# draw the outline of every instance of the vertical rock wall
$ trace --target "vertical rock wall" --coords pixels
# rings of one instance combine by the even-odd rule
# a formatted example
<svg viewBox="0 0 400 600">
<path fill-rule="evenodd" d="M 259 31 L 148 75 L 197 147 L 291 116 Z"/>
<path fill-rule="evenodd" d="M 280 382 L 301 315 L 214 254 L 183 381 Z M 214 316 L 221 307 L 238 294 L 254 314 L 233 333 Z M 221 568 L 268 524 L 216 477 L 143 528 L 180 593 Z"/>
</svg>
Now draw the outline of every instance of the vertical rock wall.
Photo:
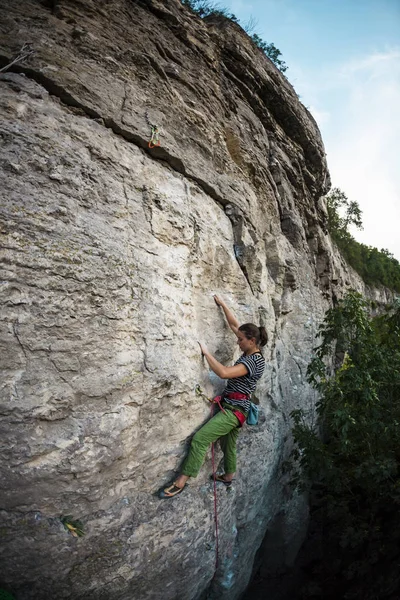
<svg viewBox="0 0 400 600">
<path fill-rule="evenodd" d="M 1 581 L 21 600 L 76 599 L 89 600 L 190 600 L 207 596 L 235 600 L 246 587 L 256 552 L 267 529 L 280 520 L 281 562 L 290 562 L 303 534 L 305 503 L 289 493 L 280 466 L 290 447 L 290 411 L 299 406 L 309 408 L 311 419 L 315 398 L 304 378 L 319 321 L 331 301 L 347 285 L 362 285 L 343 269 L 324 232 L 325 214 L 319 200 L 329 184 L 323 147 L 316 124 L 286 80 L 235 24 L 222 20 L 201 21 L 177 1 L 12 0 L 0 6 L 0 67 L 10 63 L 24 42 L 31 42 L 36 54 L 0 77 L 1 263 L 1 503 Z M 198 382 L 210 396 L 224 385 L 209 373 L 199 355 L 197 340 L 203 340 L 220 361 L 229 364 L 237 355 L 235 342 L 212 298 L 216 292 L 230 304 L 240 321 L 258 321 L 267 327 L 271 341 L 265 351 L 268 367 L 256 393 L 263 412 L 259 426 L 241 431 L 237 481 L 232 491 L 219 490 L 220 563 L 216 573 L 210 458 L 184 495 L 163 503 L 153 493 L 171 478 L 184 457 L 191 434 L 207 419 L 209 407 L 193 393 Z M 86 536 L 77 539 L 64 531 L 59 515 L 82 520 Z M 150 122 L 161 126 L 161 148 L 148 149 Z"/>
</svg>

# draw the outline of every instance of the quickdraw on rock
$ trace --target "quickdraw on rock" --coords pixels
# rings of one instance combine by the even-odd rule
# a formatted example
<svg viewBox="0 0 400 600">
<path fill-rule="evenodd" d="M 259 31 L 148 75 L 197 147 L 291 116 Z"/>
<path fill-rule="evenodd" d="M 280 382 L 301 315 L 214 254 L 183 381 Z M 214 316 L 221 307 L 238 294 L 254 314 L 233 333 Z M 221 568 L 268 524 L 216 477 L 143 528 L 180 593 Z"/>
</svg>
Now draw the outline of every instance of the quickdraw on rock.
<svg viewBox="0 0 400 600">
<path fill-rule="evenodd" d="M 160 135 L 160 131 L 158 126 L 151 123 L 149 117 L 147 109 L 145 112 L 145 118 L 146 122 L 151 129 L 151 136 L 147 146 L 150 148 L 159 147 L 161 144 L 159 137 Z"/>
<path fill-rule="evenodd" d="M 195 394 L 199 396 L 213 404 L 218 404 L 218 405 L 220 409 L 223 413 L 227 413 L 224 409 L 221 404 L 222 397 L 221 396 L 217 396 L 212 399 L 206 396 L 202 390 L 199 384 L 197 384 L 195 388 Z"/>
<path fill-rule="evenodd" d="M 159 129 L 156 125 L 151 125 L 151 136 L 150 140 L 148 144 L 149 148 L 159 147 L 161 144 L 159 137 L 160 134 Z"/>
<path fill-rule="evenodd" d="M 211 399 L 205 395 L 201 388 L 199 384 L 197 384 L 195 388 L 195 394 L 199 396 L 211 403 L 213 402 L 212 399 Z"/>
</svg>

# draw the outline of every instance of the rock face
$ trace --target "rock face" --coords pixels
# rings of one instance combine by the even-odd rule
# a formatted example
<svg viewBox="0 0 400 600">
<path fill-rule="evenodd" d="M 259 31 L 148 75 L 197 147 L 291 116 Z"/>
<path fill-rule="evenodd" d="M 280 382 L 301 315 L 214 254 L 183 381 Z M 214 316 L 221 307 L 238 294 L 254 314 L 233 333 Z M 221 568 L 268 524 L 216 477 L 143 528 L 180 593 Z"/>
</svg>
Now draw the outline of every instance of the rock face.
<svg viewBox="0 0 400 600">
<path fill-rule="evenodd" d="M 268 530 L 276 536 L 280 565 L 292 562 L 306 526 L 306 502 L 289 491 L 280 467 L 290 448 L 290 411 L 301 405 L 312 413 L 316 398 L 304 379 L 319 323 L 326 308 L 349 284 L 363 291 L 363 284 L 341 264 L 325 232 L 325 211 L 320 199 L 329 186 L 324 150 L 315 121 L 299 101 L 291 85 L 236 24 L 223 19 L 200 20 L 175 0 L 10 0 L 0 6 L 0 67 L 9 64 L 25 41 L 31 43 L 36 54 L 0 76 L 1 262 L 1 513 L 1 580 L 19 599 L 190 600 L 205 597 L 236 600 L 247 586 L 255 554 Z M 210 396 L 224 385 L 206 370 L 196 340 L 204 341 L 219 360 L 229 365 L 237 355 L 235 342 L 212 298 L 220 293 L 241 320 L 265 324 L 271 338 L 265 352 L 268 365 L 256 395 L 264 413 L 258 426 L 244 428 L 239 439 L 239 469 L 234 489 L 218 491 L 220 565 L 215 570 L 215 541 L 210 457 L 187 491 L 173 501 L 160 501 L 153 494 L 172 478 L 184 456 L 192 433 L 207 419 L 209 406 L 193 392 L 198 382 Z M 82 520 L 86 536 L 75 539 L 60 523 L 61 514 Z M 161 127 L 161 146 L 149 149 L 150 123 Z"/>
</svg>

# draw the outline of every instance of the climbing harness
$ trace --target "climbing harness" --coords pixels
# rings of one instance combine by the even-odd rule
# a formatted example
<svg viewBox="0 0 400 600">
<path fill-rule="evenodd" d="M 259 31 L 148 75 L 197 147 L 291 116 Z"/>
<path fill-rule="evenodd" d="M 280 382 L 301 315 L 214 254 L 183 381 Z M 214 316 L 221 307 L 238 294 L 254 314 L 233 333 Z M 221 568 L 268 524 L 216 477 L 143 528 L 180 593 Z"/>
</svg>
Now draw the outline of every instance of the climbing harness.
<svg viewBox="0 0 400 600">
<path fill-rule="evenodd" d="M 150 148 L 159 147 L 161 144 L 159 137 L 160 133 L 159 127 L 158 126 L 151 123 L 149 119 L 147 110 L 146 109 L 145 115 L 145 119 L 148 125 L 151 129 L 151 136 L 147 146 Z"/>
<path fill-rule="evenodd" d="M 220 410 L 226 415 L 226 412 L 221 403 L 224 397 L 220 395 L 211 399 L 204 394 L 200 386 L 198 384 L 195 389 L 196 394 L 213 404 L 218 404 Z M 247 395 L 236 392 L 229 392 L 224 396 L 230 399 L 243 400 L 248 399 Z M 246 421 L 246 417 L 241 411 L 237 410 L 232 410 L 233 413 L 239 421 L 239 425 L 241 428 Z"/>
</svg>

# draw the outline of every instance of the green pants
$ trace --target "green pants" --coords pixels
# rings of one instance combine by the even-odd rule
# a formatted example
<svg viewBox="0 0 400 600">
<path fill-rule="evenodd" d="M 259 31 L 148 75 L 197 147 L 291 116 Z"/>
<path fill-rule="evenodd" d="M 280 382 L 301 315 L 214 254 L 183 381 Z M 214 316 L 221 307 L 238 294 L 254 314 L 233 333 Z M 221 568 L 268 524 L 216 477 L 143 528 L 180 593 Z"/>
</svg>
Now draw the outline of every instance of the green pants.
<svg viewBox="0 0 400 600">
<path fill-rule="evenodd" d="M 236 470 L 236 442 L 239 432 L 239 423 L 237 418 L 230 409 L 225 409 L 225 412 L 220 411 L 205 424 L 193 437 L 189 453 L 183 464 L 182 470 L 182 474 L 192 477 L 196 477 L 203 463 L 208 448 L 210 444 L 220 438 L 220 445 L 224 455 L 224 467 L 225 473 L 234 473 Z"/>
</svg>

